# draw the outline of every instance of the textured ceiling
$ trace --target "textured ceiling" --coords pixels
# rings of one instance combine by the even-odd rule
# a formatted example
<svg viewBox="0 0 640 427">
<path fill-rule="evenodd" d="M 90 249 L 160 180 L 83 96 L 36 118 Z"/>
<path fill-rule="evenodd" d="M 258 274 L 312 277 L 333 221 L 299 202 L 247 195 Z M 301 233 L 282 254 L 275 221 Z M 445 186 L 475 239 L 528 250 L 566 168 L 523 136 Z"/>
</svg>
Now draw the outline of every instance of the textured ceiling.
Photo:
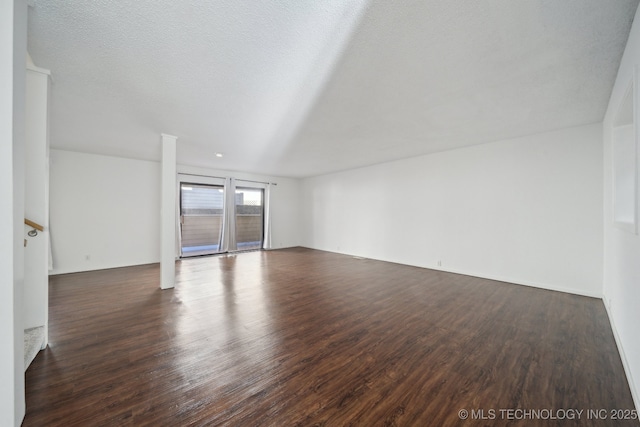
<svg viewBox="0 0 640 427">
<path fill-rule="evenodd" d="M 57 148 L 151 160 L 160 160 L 160 132 L 178 136 L 178 161 L 185 164 L 286 176 L 309 176 L 469 145 L 602 121 L 638 0 L 487 0 L 483 1 L 279 0 L 260 2 L 175 0 L 93 1 L 36 0 L 30 9 L 29 50 L 37 65 L 52 70 L 51 146 Z"/>
</svg>

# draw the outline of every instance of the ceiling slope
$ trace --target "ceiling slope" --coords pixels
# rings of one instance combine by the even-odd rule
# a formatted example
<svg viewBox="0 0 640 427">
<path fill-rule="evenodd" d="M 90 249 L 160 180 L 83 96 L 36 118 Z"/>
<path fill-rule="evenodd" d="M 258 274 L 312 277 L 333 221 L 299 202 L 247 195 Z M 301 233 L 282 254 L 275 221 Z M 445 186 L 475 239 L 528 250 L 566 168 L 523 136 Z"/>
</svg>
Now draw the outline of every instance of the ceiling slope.
<svg viewBox="0 0 640 427">
<path fill-rule="evenodd" d="M 468 1 L 351 0 L 246 2 L 227 0 L 212 2 L 161 0 L 116 1 L 106 0 L 84 1 L 36 0 L 30 11 L 29 50 L 37 65 L 52 70 L 51 146 L 56 148 L 158 161 L 160 133 L 174 134 L 179 137 L 178 162 L 192 165 L 286 176 L 310 176 L 486 142 L 595 122 L 602 120 L 638 0 L 533 0 L 522 3 L 504 0 Z"/>
</svg>

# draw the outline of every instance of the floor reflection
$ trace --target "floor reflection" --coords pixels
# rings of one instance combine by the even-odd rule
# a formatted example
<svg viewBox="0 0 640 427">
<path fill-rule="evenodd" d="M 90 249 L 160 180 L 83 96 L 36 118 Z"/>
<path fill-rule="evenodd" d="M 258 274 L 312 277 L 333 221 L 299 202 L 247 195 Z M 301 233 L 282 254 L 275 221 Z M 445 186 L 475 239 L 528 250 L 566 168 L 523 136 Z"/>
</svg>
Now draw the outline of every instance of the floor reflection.
<svg viewBox="0 0 640 427">
<path fill-rule="evenodd" d="M 182 260 L 178 269 L 176 293 L 184 304 L 188 305 L 188 314 L 177 318 L 178 346 L 193 346 L 195 352 L 184 354 L 189 360 L 180 360 L 176 365 L 182 369 L 192 362 L 215 359 L 215 365 L 206 367 L 207 376 L 215 377 L 218 384 L 233 384 L 239 375 L 246 375 L 247 366 L 258 373 L 267 368 L 265 360 L 271 360 L 279 342 L 273 333 L 272 313 L 264 288 L 265 284 L 263 266 L 260 260 L 261 252 L 249 253 Z M 204 347 L 200 344 L 203 339 L 209 344 Z M 189 368 L 184 374 L 189 376 L 193 374 Z"/>
</svg>

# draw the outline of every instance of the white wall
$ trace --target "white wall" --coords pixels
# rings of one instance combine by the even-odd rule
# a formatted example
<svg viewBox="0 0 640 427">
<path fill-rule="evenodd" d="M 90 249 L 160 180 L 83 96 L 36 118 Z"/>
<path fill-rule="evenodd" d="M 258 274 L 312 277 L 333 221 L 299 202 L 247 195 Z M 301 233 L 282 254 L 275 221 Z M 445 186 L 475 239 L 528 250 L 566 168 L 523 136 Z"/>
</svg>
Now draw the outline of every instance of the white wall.
<svg viewBox="0 0 640 427">
<path fill-rule="evenodd" d="M 0 269 L 3 273 L 0 280 L 0 426 L 20 425 L 25 413 L 22 309 L 22 288 L 24 275 L 22 246 L 24 203 L 24 120 L 27 7 L 23 0 L 0 2 L 0 199 Z"/>
<path fill-rule="evenodd" d="M 159 262 L 160 163 L 56 150 L 50 150 L 50 221 L 54 274 L 101 269 Z"/>
<path fill-rule="evenodd" d="M 54 274 L 109 268 L 159 262 L 160 198 L 160 163 L 58 150 L 51 150 L 50 191 L 50 222 L 53 253 Z M 274 248 L 300 245 L 298 202 L 299 180 L 189 167 L 178 164 L 178 171 L 218 176 L 233 176 L 237 178 L 278 182 L 272 193 L 272 228 Z"/>
<path fill-rule="evenodd" d="M 602 159 L 601 126 L 596 124 L 428 155 L 304 180 L 302 184 L 304 232 L 303 245 L 313 248 L 425 267 L 594 296 L 602 296 Z"/>
<path fill-rule="evenodd" d="M 633 77 L 634 66 L 640 65 L 640 9 L 637 10 L 635 18 L 612 92 L 609 105 L 603 123 L 604 157 L 604 290 L 605 300 L 634 398 L 636 407 L 640 408 L 640 343 L 637 326 L 640 325 L 640 237 L 614 226 L 613 222 L 612 137 L 611 139 L 612 121 L 619 106 Z M 634 116 L 636 123 L 640 123 L 640 112 L 637 107 Z M 640 96 L 640 89 L 635 87 L 636 96 Z"/>
</svg>

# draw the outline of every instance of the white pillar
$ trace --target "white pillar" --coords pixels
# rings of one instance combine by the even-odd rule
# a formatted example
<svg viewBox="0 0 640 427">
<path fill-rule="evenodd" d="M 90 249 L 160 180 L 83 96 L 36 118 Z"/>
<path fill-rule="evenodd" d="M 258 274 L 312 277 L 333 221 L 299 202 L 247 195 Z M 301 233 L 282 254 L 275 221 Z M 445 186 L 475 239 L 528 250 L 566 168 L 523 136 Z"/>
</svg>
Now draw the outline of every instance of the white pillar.
<svg viewBox="0 0 640 427">
<path fill-rule="evenodd" d="M 160 288 L 165 289 L 174 288 L 175 282 L 176 226 L 176 147 L 177 137 L 171 135 L 161 134 L 162 146 L 161 199 L 161 228 L 160 232 L 161 250 L 161 260 L 160 264 L 161 276 L 161 281 Z"/>
<path fill-rule="evenodd" d="M 49 71 L 28 64 L 27 70 L 26 91 L 25 173 L 25 217 L 43 226 L 45 230 L 34 237 L 27 237 L 28 245 L 24 248 L 25 260 L 23 324 L 25 329 L 45 326 L 45 345 L 46 343 L 46 327 L 48 323 L 48 284 L 49 262 L 49 180 L 48 111 Z"/>
<path fill-rule="evenodd" d="M 22 307 L 22 290 L 24 275 L 23 250 L 24 216 L 24 161 L 25 99 L 27 16 L 27 6 L 23 0 L 0 2 L 0 200 L 0 269 L 1 273 L 0 278 L 0 426 L 20 426 L 25 414 L 23 340 Z"/>
</svg>

